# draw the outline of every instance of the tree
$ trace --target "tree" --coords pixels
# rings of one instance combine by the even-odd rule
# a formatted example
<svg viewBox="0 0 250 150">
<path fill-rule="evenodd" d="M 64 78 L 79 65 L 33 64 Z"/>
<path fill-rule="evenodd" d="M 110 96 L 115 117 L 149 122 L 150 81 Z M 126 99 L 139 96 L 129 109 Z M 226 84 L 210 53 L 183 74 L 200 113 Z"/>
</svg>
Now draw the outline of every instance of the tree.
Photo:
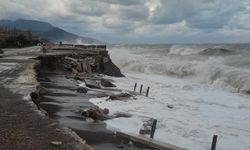
<svg viewBox="0 0 250 150">
<path fill-rule="evenodd" d="M 20 43 L 21 47 L 23 45 L 27 45 L 29 42 L 26 37 L 25 35 L 21 34 L 17 36 L 16 39 L 17 43 Z M 19 44 L 18 45 L 19 47 Z"/>
</svg>

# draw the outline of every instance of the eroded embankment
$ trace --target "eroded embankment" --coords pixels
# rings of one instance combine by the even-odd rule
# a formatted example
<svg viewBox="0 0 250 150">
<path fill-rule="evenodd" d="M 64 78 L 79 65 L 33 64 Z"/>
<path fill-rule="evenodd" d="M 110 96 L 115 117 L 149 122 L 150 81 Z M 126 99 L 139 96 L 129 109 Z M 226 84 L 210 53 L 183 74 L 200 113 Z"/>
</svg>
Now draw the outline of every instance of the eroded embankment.
<svg viewBox="0 0 250 150">
<path fill-rule="evenodd" d="M 113 131 L 108 130 L 106 126 L 105 122 L 101 121 L 94 122 L 87 119 L 82 116 L 81 113 L 82 110 L 95 106 L 89 102 L 89 99 L 101 94 L 112 92 L 112 91 L 105 89 L 104 92 L 99 89 L 93 88 L 89 88 L 87 93 L 83 93 L 78 91 L 80 87 L 79 84 L 84 80 L 92 78 L 97 79 L 102 77 L 102 75 L 98 74 L 97 71 L 92 70 L 90 75 L 82 72 L 81 71 L 82 68 L 77 66 L 73 69 L 75 65 L 73 64 L 69 66 L 65 65 L 65 57 L 68 61 L 73 56 L 63 55 L 52 55 L 54 56 L 46 55 L 40 57 L 40 63 L 36 66 L 37 78 L 40 84 L 38 91 L 40 94 L 40 107 L 49 113 L 49 117 L 58 121 L 65 126 L 69 127 L 73 130 L 89 144 L 95 149 L 108 149 L 110 150 L 121 149 L 117 147 L 122 145 L 120 144 L 125 142 L 122 146 L 128 149 L 151 149 L 146 146 L 135 142 L 133 147 L 129 147 L 129 145 L 126 145 L 130 140 L 119 137 L 116 137 Z M 104 67 L 100 73 L 109 73 L 116 72 L 115 75 L 119 74 L 120 76 L 121 73 L 115 69 L 116 67 L 111 68 L 105 64 L 96 64 Z M 105 62 L 110 64 L 113 62 L 109 62 Z M 108 75 L 114 75 L 113 73 Z"/>
</svg>

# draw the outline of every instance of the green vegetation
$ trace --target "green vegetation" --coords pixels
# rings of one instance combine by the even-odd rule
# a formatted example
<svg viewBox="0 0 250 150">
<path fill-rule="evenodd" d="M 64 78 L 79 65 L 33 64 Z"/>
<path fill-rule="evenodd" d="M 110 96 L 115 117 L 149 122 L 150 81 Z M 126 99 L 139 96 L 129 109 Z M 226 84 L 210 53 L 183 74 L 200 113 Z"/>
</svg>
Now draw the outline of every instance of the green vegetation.
<svg viewBox="0 0 250 150">
<path fill-rule="evenodd" d="M 41 41 L 37 40 L 33 40 L 27 39 L 27 37 L 25 35 L 21 34 L 16 37 L 10 37 L 4 40 L 5 41 L 0 41 L 0 47 L 5 48 L 11 48 L 20 47 L 18 48 L 25 47 L 35 45 L 36 45 Z"/>
</svg>

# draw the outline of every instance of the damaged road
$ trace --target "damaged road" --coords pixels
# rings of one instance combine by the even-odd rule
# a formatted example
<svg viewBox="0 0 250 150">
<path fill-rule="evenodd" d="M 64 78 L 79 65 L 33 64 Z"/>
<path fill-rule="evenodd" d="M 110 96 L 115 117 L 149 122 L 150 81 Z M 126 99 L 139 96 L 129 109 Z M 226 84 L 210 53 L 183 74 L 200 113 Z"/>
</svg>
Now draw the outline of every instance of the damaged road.
<svg viewBox="0 0 250 150">
<path fill-rule="evenodd" d="M 31 102 L 27 96 L 31 91 L 34 91 L 37 84 L 35 77 L 35 73 L 33 68 L 37 61 L 29 58 L 40 56 L 40 47 L 30 47 L 32 48 L 14 49 L 4 50 L 5 54 L 1 60 L 0 58 L 0 149 L 6 150 L 27 149 L 25 150 L 44 149 L 76 149 L 74 150 L 83 149 L 93 149 L 87 145 L 86 142 L 79 137 L 71 130 L 62 126 L 55 121 L 50 119 L 46 117 L 44 113 L 37 111 L 36 107 Z M 58 145 L 52 144 L 54 143 L 61 143 Z"/>
<path fill-rule="evenodd" d="M 130 94 L 123 94 L 121 90 L 115 88 L 115 84 L 102 77 L 105 75 L 123 77 L 118 67 L 114 65 L 109 57 L 106 47 L 101 47 L 102 51 L 96 51 L 97 47 L 86 46 L 82 50 L 82 47 L 72 48 L 59 47 L 49 49 L 44 53 L 40 52 L 41 47 L 34 47 L 19 49 L 6 49 L 3 56 L 0 60 L 0 111 L 0 138 L 1 142 L 0 149 L 87 149 L 104 149 L 117 150 L 123 147 L 134 150 L 141 149 L 152 149 L 138 143 L 133 143 L 133 148 L 120 143 L 132 143 L 128 139 L 124 139 L 115 136 L 114 131 L 107 130 L 106 123 L 97 118 L 97 122 L 90 122 L 83 117 L 92 118 L 94 116 L 84 116 L 83 110 L 89 109 L 95 107 L 88 99 L 99 96 L 107 96 L 113 100 L 125 100 L 130 98 Z M 130 117 L 129 114 L 118 114 L 114 116 L 109 117 Z M 96 49 L 93 51 L 89 50 L 92 48 Z M 79 84 L 84 84 L 84 86 L 79 86 Z M 87 145 L 86 142 L 92 146 Z"/>
</svg>

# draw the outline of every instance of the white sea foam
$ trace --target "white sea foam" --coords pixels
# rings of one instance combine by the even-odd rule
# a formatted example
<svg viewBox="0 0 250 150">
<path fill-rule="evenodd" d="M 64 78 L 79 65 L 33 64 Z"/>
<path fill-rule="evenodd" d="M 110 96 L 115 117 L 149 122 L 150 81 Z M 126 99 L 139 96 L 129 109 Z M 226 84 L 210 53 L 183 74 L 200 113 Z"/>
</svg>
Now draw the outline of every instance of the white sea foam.
<svg viewBox="0 0 250 150">
<path fill-rule="evenodd" d="M 147 48 L 146 50 L 137 47 L 133 49 L 133 47 L 128 49 L 127 47 L 112 48 L 110 51 L 113 60 L 124 72 L 137 73 L 155 74 L 162 75 L 170 75 L 180 77 L 188 77 L 194 82 L 213 84 L 221 87 L 227 89 L 229 86 L 237 91 L 242 92 L 249 92 L 250 63 L 249 60 L 250 55 L 219 56 L 213 57 L 214 56 L 209 57 L 197 55 L 188 56 L 183 56 L 185 52 L 185 54 L 197 54 L 203 49 L 208 49 L 205 47 L 201 47 L 199 44 L 199 47 L 192 46 L 187 48 L 182 46 L 174 46 L 170 47 L 170 51 L 165 51 L 165 55 L 162 51 L 155 50 L 150 52 Z M 176 55 L 171 55 L 175 52 Z"/>
<path fill-rule="evenodd" d="M 128 119 L 124 118 L 118 118 L 107 121 L 109 128 L 128 132 L 138 133 L 143 121 L 146 118 L 154 118 L 158 120 L 156 133 L 155 134 L 155 139 L 182 147 L 197 150 L 210 149 L 212 137 L 215 134 L 219 135 L 217 149 L 226 150 L 244 150 L 249 149 L 250 145 L 249 141 L 250 135 L 250 106 L 249 95 L 244 93 L 249 92 L 250 74 L 248 65 L 241 65 L 248 62 L 249 55 L 221 56 L 211 57 L 204 56 L 193 53 L 191 56 L 183 53 L 169 54 L 169 50 L 155 51 L 151 51 L 147 49 L 129 47 L 115 47 L 110 49 L 111 57 L 114 62 L 120 67 L 127 78 L 112 78 L 119 88 L 132 90 L 135 82 L 146 86 L 150 86 L 149 98 L 142 96 L 137 96 L 135 100 L 131 99 L 126 102 L 122 101 L 105 101 L 102 99 L 91 99 L 92 102 L 102 107 L 108 107 L 111 113 L 122 112 L 128 112 L 134 116 Z M 145 88 L 142 93 L 145 94 Z M 167 106 L 173 106 L 172 109 Z"/>
</svg>

